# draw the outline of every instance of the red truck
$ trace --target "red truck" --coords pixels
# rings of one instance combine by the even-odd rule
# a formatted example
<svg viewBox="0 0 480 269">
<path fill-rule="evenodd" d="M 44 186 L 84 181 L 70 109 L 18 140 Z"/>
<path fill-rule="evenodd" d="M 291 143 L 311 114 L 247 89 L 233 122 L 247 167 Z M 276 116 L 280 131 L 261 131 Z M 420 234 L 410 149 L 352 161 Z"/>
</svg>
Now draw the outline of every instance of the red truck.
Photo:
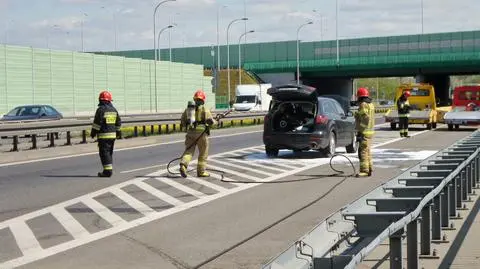
<svg viewBox="0 0 480 269">
<path fill-rule="evenodd" d="M 458 129 L 460 125 L 467 126 L 475 126 L 480 125 L 480 85 L 467 85 L 463 86 L 459 86 L 454 89 L 453 94 L 452 110 L 446 113 L 444 117 L 445 123 L 448 124 L 448 129 L 453 131 L 453 128 Z"/>
</svg>

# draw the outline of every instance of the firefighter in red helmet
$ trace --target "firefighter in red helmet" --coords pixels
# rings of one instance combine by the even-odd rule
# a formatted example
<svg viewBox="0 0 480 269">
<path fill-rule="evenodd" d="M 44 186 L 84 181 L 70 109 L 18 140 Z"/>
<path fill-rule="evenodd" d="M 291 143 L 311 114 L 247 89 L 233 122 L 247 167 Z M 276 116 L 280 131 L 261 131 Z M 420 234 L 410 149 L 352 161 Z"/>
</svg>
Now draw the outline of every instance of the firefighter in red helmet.
<svg viewBox="0 0 480 269">
<path fill-rule="evenodd" d="M 403 137 L 410 137 L 408 133 L 409 113 L 411 108 L 408 99 L 411 95 L 410 91 L 404 91 L 397 101 L 397 107 L 399 118 L 399 124 L 400 136 Z"/>
<path fill-rule="evenodd" d="M 203 90 L 197 90 L 193 97 L 195 104 L 190 105 L 183 113 L 181 117 L 181 122 L 182 126 L 186 126 L 187 130 L 185 144 L 186 148 L 180 164 L 180 173 L 183 178 L 187 177 L 187 168 L 193 157 L 196 146 L 199 150 L 199 153 L 197 167 L 197 177 L 208 177 L 210 176 L 206 169 L 208 154 L 209 143 L 208 142 L 209 129 L 215 122 L 209 109 L 205 107 L 206 96 Z"/>
<path fill-rule="evenodd" d="M 371 145 L 374 133 L 375 117 L 375 109 L 371 99 L 370 99 L 368 90 L 365 88 L 359 88 L 357 92 L 358 106 L 359 106 L 358 110 L 355 114 L 355 119 L 357 135 L 357 140 L 359 143 L 359 147 L 358 151 L 360 163 L 360 170 L 356 177 L 366 177 L 372 175 L 373 167 L 373 162 L 371 154 Z"/>
<path fill-rule="evenodd" d="M 112 94 L 108 91 L 102 91 L 99 95 L 99 104 L 95 114 L 95 116 L 91 131 L 91 138 L 97 137 L 100 158 L 103 166 L 103 171 L 98 173 L 98 177 L 111 177 L 113 173 L 113 158 L 112 158 L 115 140 L 120 136 L 121 120 L 118 112 L 112 104 Z"/>
</svg>

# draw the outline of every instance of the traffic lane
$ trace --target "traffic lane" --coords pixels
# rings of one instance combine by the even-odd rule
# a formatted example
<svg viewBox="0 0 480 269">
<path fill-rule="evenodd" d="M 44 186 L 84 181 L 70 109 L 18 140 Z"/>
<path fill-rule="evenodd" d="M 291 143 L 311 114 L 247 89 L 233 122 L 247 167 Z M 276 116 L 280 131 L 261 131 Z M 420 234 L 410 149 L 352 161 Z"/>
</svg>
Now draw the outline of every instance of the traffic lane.
<svg viewBox="0 0 480 269">
<path fill-rule="evenodd" d="M 97 172 L 102 170 L 98 155 L 76 157 L 57 160 L 45 161 L 14 166 L 0 168 L 0 222 L 18 216 L 67 200 L 143 175 L 147 172 L 157 170 L 163 166 L 153 168 L 138 170 L 131 173 L 119 173 L 123 171 L 160 165 L 165 166 L 169 161 L 180 156 L 184 150 L 184 143 L 177 143 L 137 149 L 125 150 L 114 153 L 114 161 L 115 175 L 109 179 L 96 177 Z M 210 139 L 210 154 L 220 153 L 258 145 L 262 142 L 262 132 L 255 133 L 215 138 Z"/>
<path fill-rule="evenodd" d="M 361 179 L 349 178 L 342 182 L 343 178 L 321 177 L 333 172 L 326 166 L 309 170 L 290 178 L 301 181 L 293 183 L 265 184 L 247 191 L 237 193 L 218 200 L 124 232 L 63 253 L 31 264 L 21 268 L 61 268 L 67 265 L 76 268 L 92 267 L 97 268 L 115 268 L 123 262 L 143 268 L 196 268 L 209 260 L 212 261 L 199 268 L 256 268 L 281 251 L 333 212 L 384 182 L 420 161 L 408 159 L 403 161 L 398 161 L 395 168 L 375 168 L 374 177 Z M 428 142 L 439 150 L 453 143 L 469 133 L 457 133 L 457 137 L 440 138 L 439 134 L 429 132 L 418 136 L 431 136 Z M 404 138 L 416 148 L 420 148 L 424 142 Z M 319 198 L 322 200 L 296 214 L 291 214 Z M 124 247 L 111 250 L 111 245 Z M 346 171 L 350 171 L 348 166 L 342 166 Z"/>
</svg>

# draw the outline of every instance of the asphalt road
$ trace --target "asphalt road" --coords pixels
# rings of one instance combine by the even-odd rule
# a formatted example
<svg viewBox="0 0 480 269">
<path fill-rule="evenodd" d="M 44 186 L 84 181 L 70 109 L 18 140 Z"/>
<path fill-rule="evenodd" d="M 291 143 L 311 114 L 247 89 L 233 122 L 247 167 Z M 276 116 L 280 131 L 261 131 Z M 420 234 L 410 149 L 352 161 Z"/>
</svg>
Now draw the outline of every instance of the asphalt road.
<svg viewBox="0 0 480 269">
<path fill-rule="evenodd" d="M 384 128 L 377 131 L 376 142 L 377 152 L 375 176 L 369 179 L 346 179 L 323 176 L 332 172 L 326 165 L 329 161 L 309 153 L 294 156 L 287 154 L 277 160 L 264 160 L 261 146 L 261 132 L 236 136 L 212 139 L 212 155 L 209 164 L 227 171 L 227 178 L 252 182 L 296 181 L 279 184 L 244 184 L 222 183 L 215 177 L 205 182 L 166 178 L 164 172 L 151 173 L 163 167 L 158 167 L 126 173 L 117 173 L 114 180 L 102 180 L 87 176 L 96 174 L 98 165 L 97 156 L 76 157 L 0 168 L 0 243 L 0 269 L 13 259 L 18 259 L 23 268 L 251 268 L 257 268 L 332 212 L 427 156 L 465 136 L 472 131 L 450 132 L 437 131 L 433 132 L 413 131 L 416 136 L 409 139 L 398 140 L 398 133 Z M 121 151 L 115 154 L 115 164 L 122 172 L 164 163 L 183 150 L 181 143 L 141 149 Z M 62 216 L 56 204 L 64 201 L 75 219 L 86 228 L 90 234 L 80 233 L 68 219 L 61 219 L 64 229 L 51 216 Z M 24 226 L 16 226 L 24 220 L 33 232 L 41 247 L 29 243 L 28 232 L 14 244 L 13 234 L 25 231 Z M 138 199 L 157 212 L 150 212 L 124 194 L 121 190 L 136 198 L 142 193 L 144 199 Z M 396 156 L 401 152 L 406 158 L 391 162 L 390 149 Z M 145 195 L 138 186 L 151 191 L 156 197 Z M 176 206 L 170 207 L 157 201 L 159 197 Z M 7 219 L 14 220 L 7 228 L 1 226 Z M 304 207 L 319 197 L 323 198 L 309 207 Z M 87 210 L 77 203 L 82 203 L 96 210 Z M 34 215 L 27 220 L 21 217 L 30 212 Z M 37 211 L 48 206 L 54 206 L 44 212 Z M 422 156 L 418 155 L 419 149 L 425 149 Z M 159 192 L 145 187 L 151 185 Z M 66 201 L 80 196 L 78 200 Z"/>
</svg>

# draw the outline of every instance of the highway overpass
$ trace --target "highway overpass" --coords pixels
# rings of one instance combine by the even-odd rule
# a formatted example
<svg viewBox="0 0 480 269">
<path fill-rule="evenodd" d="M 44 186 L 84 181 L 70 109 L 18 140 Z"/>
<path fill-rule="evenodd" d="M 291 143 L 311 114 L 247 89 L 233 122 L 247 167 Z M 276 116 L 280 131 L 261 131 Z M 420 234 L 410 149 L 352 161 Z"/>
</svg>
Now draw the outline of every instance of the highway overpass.
<svg viewBox="0 0 480 269">
<path fill-rule="evenodd" d="M 463 32 L 437 33 L 433 34 L 396 36 L 349 39 L 339 41 L 339 52 L 337 61 L 336 41 L 301 42 L 300 47 L 301 62 L 300 60 L 301 79 L 304 83 L 314 86 L 327 93 L 340 91 L 344 96 L 350 96 L 352 92 L 352 79 L 362 77 L 395 76 L 416 76 L 418 82 L 426 82 L 434 84 L 438 96 L 443 102 L 448 99 L 449 75 L 479 74 L 480 70 L 480 31 L 465 31 Z M 296 66 L 296 41 L 282 41 L 284 42 L 254 43 L 245 45 L 242 49 L 244 57 L 244 68 L 255 73 L 266 81 L 277 83 L 291 82 L 295 78 Z M 212 58 L 210 45 L 205 47 L 179 48 L 172 49 L 172 61 L 201 64 L 210 69 L 217 59 Z M 153 50 L 137 50 L 133 51 L 105 52 L 108 54 L 136 58 L 153 59 Z M 230 63 L 233 68 L 238 68 L 238 50 L 236 45 L 232 45 L 230 51 Z M 227 68 L 226 46 L 221 46 L 220 50 L 221 68 Z M 160 53 L 161 59 L 165 60 L 169 58 L 169 51 L 164 49 Z"/>
</svg>

